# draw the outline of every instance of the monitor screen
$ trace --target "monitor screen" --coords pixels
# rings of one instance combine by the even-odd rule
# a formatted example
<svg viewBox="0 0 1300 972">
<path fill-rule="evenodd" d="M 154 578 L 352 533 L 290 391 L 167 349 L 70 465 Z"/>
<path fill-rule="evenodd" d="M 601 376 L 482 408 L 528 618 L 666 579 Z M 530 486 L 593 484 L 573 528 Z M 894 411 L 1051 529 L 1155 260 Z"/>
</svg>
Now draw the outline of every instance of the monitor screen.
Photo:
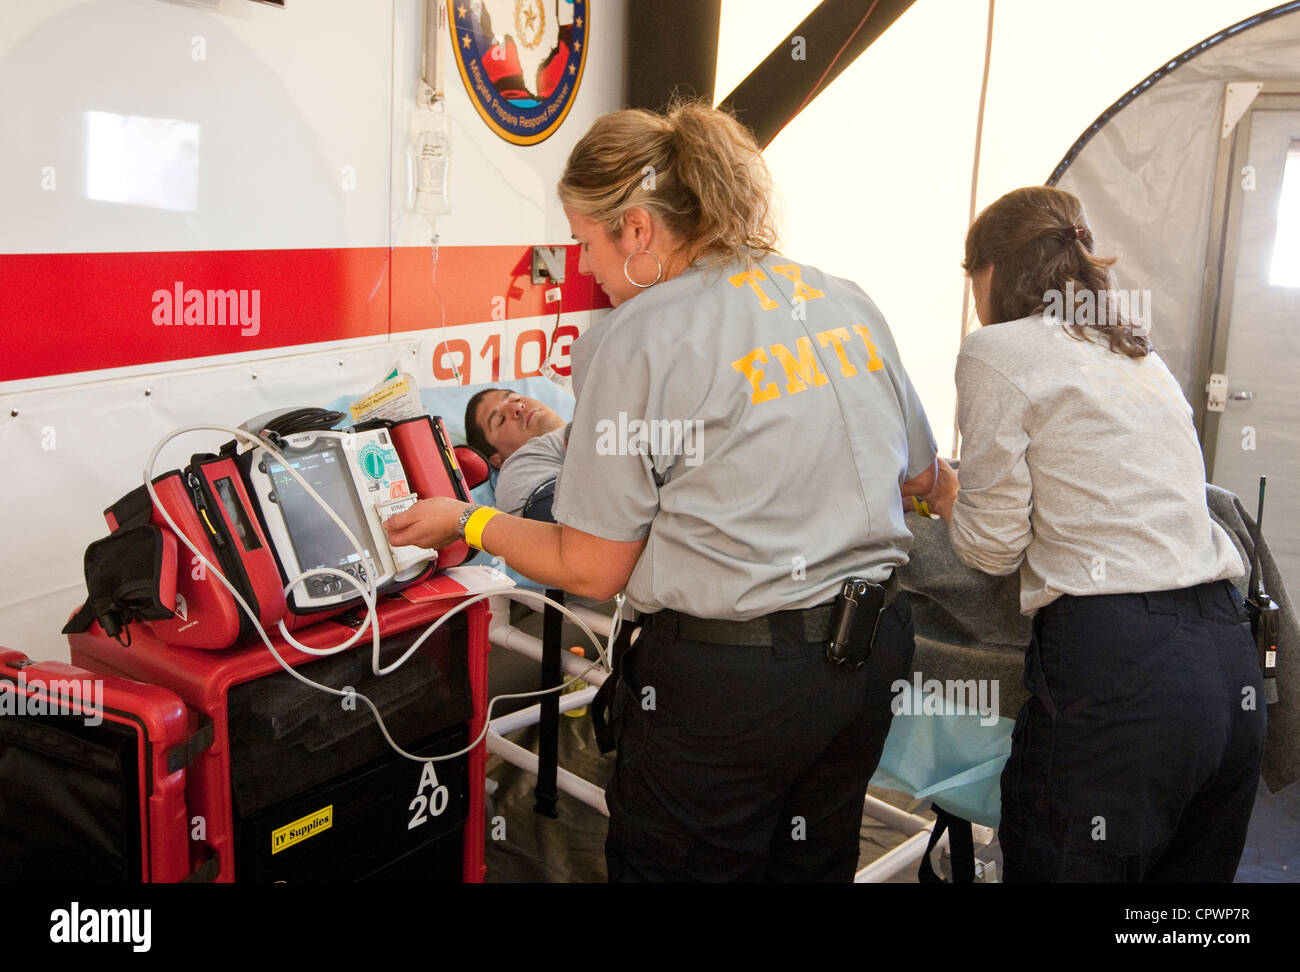
<svg viewBox="0 0 1300 972">
<path fill-rule="evenodd" d="M 359 560 L 358 555 L 347 539 L 319 505 L 279 463 L 267 461 L 277 497 L 300 567 L 304 571 L 319 567 L 342 568 Z M 305 451 L 284 450 L 284 455 L 293 467 L 312 487 L 354 534 L 367 558 L 371 557 L 369 528 L 343 454 L 335 440 L 319 440 Z"/>
</svg>

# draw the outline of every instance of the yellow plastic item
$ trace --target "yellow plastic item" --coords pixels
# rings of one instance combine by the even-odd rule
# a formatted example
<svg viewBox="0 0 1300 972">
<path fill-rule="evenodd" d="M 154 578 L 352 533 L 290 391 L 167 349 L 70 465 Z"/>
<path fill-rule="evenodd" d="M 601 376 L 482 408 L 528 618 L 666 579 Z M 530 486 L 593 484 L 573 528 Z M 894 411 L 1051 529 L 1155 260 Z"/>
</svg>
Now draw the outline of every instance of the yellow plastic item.
<svg viewBox="0 0 1300 972">
<path fill-rule="evenodd" d="M 575 679 L 563 689 L 563 695 L 581 691 L 588 687 L 588 683 L 580 679 Z M 565 711 L 564 714 L 571 717 L 578 718 L 586 715 L 588 711 L 587 705 Z M 570 653 L 585 659 L 585 652 L 580 646 L 574 646 L 569 648 Z"/>
</svg>

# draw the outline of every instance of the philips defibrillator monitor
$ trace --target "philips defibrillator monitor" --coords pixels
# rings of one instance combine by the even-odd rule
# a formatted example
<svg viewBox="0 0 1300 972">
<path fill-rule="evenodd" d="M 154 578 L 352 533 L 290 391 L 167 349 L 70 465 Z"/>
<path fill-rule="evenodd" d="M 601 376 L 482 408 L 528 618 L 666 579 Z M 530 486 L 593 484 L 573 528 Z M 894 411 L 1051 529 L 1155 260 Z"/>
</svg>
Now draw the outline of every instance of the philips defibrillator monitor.
<svg viewBox="0 0 1300 972">
<path fill-rule="evenodd" d="M 313 488 L 354 535 L 361 549 L 356 549 L 320 505 L 266 449 L 256 449 L 248 472 L 252 491 L 287 581 L 307 570 L 324 567 L 337 569 L 378 590 L 391 582 L 412 579 L 437 557 L 435 551 L 412 546 L 390 547 L 381 524 L 384 519 L 413 505 L 419 497 L 410 493 L 403 467 L 386 429 L 373 429 L 361 432 L 312 431 L 285 436 L 279 450 L 285 461 Z M 301 582 L 291 594 L 298 610 L 311 610 L 338 604 L 358 596 L 355 587 L 337 576 L 318 575 Z"/>
</svg>

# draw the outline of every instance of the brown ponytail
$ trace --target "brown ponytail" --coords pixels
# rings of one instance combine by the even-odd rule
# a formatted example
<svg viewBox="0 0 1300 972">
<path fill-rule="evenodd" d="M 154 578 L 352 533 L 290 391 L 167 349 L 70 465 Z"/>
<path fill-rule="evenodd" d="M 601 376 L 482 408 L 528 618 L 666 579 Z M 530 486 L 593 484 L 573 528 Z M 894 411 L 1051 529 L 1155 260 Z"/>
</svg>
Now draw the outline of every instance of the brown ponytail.
<svg viewBox="0 0 1300 972">
<path fill-rule="evenodd" d="M 982 211 L 968 231 L 963 268 L 973 274 L 993 264 L 989 301 L 993 323 L 1016 320 L 1049 310 L 1058 313 L 1068 332 L 1077 339 L 1099 341 L 1103 334 L 1110 351 L 1139 359 L 1153 350 L 1140 321 L 1133 320 L 1123 299 L 1118 299 L 1112 269 L 1116 259 L 1094 256 L 1094 239 L 1079 200 L 1071 194 L 1051 187 L 1027 187 L 1006 194 Z"/>
</svg>

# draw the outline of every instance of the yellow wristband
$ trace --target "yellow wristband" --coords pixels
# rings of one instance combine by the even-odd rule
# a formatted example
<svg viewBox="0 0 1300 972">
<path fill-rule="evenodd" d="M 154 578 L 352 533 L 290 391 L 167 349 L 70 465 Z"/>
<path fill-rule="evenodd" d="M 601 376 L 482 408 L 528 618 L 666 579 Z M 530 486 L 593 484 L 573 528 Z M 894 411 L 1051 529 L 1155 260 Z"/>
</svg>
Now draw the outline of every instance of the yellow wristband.
<svg viewBox="0 0 1300 972">
<path fill-rule="evenodd" d="M 932 518 L 933 514 L 929 511 L 928 504 L 922 499 L 917 498 L 914 494 L 911 498 L 915 512 L 923 517 Z"/>
<path fill-rule="evenodd" d="M 502 511 L 490 507 L 481 507 L 473 512 L 465 525 L 464 534 L 466 542 L 471 546 L 479 550 L 483 550 L 482 543 L 482 534 L 488 522 Z"/>
</svg>

